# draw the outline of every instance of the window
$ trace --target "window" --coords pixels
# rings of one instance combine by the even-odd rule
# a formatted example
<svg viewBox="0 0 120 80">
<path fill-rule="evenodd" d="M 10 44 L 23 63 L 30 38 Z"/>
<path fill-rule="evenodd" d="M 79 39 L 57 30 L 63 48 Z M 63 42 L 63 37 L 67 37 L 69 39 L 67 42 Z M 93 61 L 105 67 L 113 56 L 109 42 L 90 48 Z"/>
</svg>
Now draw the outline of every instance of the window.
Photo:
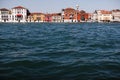
<svg viewBox="0 0 120 80">
<path fill-rule="evenodd" d="M 19 14 L 21 12 L 16 12 Z"/>
</svg>

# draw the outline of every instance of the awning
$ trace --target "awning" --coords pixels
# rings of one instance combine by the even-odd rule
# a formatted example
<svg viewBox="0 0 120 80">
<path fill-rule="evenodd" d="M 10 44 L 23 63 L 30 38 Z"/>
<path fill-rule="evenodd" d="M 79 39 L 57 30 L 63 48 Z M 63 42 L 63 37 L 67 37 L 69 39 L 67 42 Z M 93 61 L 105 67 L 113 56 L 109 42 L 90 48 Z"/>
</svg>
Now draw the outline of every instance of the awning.
<svg viewBox="0 0 120 80">
<path fill-rule="evenodd" d="M 24 15 L 20 14 L 17 14 L 17 17 L 22 17 Z"/>
</svg>

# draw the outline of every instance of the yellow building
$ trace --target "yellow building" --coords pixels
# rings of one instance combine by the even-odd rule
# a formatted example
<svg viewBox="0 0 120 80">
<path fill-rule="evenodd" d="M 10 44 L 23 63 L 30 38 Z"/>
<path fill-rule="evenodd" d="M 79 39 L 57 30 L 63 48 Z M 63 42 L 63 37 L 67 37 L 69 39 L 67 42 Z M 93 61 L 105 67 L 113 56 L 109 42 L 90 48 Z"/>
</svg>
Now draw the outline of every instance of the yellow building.
<svg viewBox="0 0 120 80">
<path fill-rule="evenodd" d="M 41 13 L 31 13 L 28 17 L 28 22 L 44 22 L 45 18 L 45 14 Z"/>
</svg>

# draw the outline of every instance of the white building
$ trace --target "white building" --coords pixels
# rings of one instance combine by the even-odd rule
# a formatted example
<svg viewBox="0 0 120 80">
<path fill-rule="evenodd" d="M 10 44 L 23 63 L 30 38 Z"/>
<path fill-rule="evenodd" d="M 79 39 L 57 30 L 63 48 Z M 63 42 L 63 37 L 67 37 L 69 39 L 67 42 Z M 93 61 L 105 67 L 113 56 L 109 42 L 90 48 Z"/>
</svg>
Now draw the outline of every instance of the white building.
<svg viewBox="0 0 120 80">
<path fill-rule="evenodd" d="M 91 16 L 92 23 L 93 22 L 97 22 L 98 20 L 98 15 L 96 10 Z"/>
<path fill-rule="evenodd" d="M 115 22 L 120 22 L 120 10 L 118 9 L 114 10 L 112 10 L 112 14 L 113 18 L 112 21 Z"/>
<path fill-rule="evenodd" d="M 108 22 L 112 21 L 112 13 L 109 11 L 103 10 L 99 10 L 97 11 L 98 17 L 98 22 Z"/>
<path fill-rule="evenodd" d="M 9 12 L 11 11 L 7 10 L 9 9 L 4 8 L 0 9 L 0 22 L 9 22 Z"/>
<path fill-rule="evenodd" d="M 16 6 L 18 7 L 15 7 L 11 9 L 10 22 L 26 22 L 27 18 L 27 9 L 21 6 Z"/>
<path fill-rule="evenodd" d="M 108 22 L 112 21 L 113 17 L 111 11 L 101 10 L 97 10 L 93 13 L 92 18 L 92 20 L 95 22 Z"/>
<path fill-rule="evenodd" d="M 55 13 L 53 14 L 52 15 L 52 22 L 61 22 L 61 13 Z"/>
</svg>

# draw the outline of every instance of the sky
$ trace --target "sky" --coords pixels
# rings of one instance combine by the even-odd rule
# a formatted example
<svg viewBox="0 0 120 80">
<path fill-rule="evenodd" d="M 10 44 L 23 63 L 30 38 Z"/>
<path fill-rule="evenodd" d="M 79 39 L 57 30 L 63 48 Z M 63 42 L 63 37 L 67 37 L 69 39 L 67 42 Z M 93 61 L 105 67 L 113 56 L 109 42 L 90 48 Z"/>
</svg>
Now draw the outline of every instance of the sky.
<svg viewBox="0 0 120 80">
<path fill-rule="evenodd" d="M 22 6 L 26 8 L 31 12 L 39 12 L 48 13 L 57 12 L 61 12 L 61 8 L 62 9 L 70 7 L 76 9 L 76 5 L 79 5 L 79 10 L 85 10 L 86 12 L 90 12 L 90 13 L 95 11 L 96 10 L 109 10 L 116 9 L 120 9 L 120 0 L 0 0 L 0 8 L 5 8 L 10 9 L 17 6 Z"/>
</svg>

